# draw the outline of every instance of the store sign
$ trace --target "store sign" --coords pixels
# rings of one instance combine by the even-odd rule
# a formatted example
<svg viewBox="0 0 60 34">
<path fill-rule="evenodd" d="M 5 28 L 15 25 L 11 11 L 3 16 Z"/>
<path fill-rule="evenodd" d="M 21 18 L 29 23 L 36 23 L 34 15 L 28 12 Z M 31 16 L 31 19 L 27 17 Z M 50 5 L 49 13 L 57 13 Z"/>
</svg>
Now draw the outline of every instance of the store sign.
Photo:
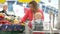
<svg viewBox="0 0 60 34">
<path fill-rule="evenodd" d="M 6 1 L 7 0 L 0 0 L 0 4 L 4 4 Z"/>
<path fill-rule="evenodd" d="M 18 0 L 18 2 L 21 2 L 26 3 L 27 2 L 28 3 L 32 1 L 33 0 Z M 36 2 L 40 2 L 40 0 L 35 0 Z"/>
<path fill-rule="evenodd" d="M 49 13 L 49 10 L 54 12 L 55 14 L 58 14 L 58 9 L 57 9 L 53 7 L 53 8 L 49 7 L 48 6 L 42 5 L 42 10 L 45 11 L 45 13 Z M 53 9 L 54 8 L 54 9 Z"/>
<path fill-rule="evenodd" d="M 18 0 L 18 2 L 21 2 L 26 3 L 27 1 L 27 3 L 33 0 Z"/>
<path fill-rule="evenodd" d="M 40 0 L 35 0 L 36 2 L 40 2 Z"/>
</svg>

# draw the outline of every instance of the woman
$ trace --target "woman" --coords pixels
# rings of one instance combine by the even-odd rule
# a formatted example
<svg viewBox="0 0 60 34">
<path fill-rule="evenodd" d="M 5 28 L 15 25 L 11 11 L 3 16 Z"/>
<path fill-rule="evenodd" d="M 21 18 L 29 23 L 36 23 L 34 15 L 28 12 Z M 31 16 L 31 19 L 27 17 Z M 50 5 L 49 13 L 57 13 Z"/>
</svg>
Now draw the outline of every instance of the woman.
<svg viewBox="0 0 60 34">
<path fill-rule="evenodd" d="M 38 6 L 37 2 L 33 1 L 32 1 L 29 3 L 30 9 L 28 9 L 25 15 L 21 20 L 20 22 L 22 23 L 26 21 L 28 18 L 30 22 L 31 21 L 32 21 L 34 17 L 34 14 L 38 12 L 40 12 L 42 15 L 42 20 L 44 20 L 43 11 L 42 10 L 38 8 Z"/>
</svg>

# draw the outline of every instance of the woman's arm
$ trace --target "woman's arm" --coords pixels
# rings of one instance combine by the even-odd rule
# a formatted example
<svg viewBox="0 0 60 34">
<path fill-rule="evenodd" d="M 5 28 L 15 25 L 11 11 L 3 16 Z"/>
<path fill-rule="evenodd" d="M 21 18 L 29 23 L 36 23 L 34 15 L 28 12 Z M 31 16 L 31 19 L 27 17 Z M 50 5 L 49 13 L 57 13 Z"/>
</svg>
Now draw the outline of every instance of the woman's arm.
<svg viewBox="0 0 60 34">
<path fill-rule="evenodd" d="M 25 22 L 28 17 L 29 11 L 27 11 L 24 16 L 21 20 L 20 22 Z"/>
</svg>

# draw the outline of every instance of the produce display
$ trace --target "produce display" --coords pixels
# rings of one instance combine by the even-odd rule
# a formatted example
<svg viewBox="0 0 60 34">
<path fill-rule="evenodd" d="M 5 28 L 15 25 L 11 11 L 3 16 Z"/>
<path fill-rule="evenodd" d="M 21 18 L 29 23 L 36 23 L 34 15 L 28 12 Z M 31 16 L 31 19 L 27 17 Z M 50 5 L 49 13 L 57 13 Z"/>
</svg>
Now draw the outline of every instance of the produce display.
<svg viewBox="0 0 60 34">
<path fill-rule="evenodd" d="M 4 14 L 2 13 L 0 13 L 0 19 L 4 18 Z"/>
<path fill-rule="evenodd" d="M 25 23 L 20 24 L 18 18 L 17 18 L 13 16 L 7 16 L 2 13 L 0 13 L 0 31 L 15 31 L 19 30 L 20 31 L 24 31 L 25 29 Z"/>
</svg>

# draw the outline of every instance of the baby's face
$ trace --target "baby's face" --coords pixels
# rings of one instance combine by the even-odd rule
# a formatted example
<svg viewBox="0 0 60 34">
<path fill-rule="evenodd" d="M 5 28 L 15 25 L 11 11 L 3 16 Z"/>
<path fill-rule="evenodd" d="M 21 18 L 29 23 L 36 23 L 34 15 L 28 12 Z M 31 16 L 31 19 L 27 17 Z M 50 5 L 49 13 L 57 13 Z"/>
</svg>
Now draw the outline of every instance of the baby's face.
<svg viewBox="0 0 60 34">
<path fill-rule="evenodd" d="M 37 13 L 36 15 L 35 13 L 35 20 L 40 19 L 42 18 L 41 14 Z"/>
<path fill-rule="evenodd" d="M 38 19 L 41 19 L 41 15 L 38 15 L 38 13 L 35 17 L 36 21 Z"/>
</svg>

